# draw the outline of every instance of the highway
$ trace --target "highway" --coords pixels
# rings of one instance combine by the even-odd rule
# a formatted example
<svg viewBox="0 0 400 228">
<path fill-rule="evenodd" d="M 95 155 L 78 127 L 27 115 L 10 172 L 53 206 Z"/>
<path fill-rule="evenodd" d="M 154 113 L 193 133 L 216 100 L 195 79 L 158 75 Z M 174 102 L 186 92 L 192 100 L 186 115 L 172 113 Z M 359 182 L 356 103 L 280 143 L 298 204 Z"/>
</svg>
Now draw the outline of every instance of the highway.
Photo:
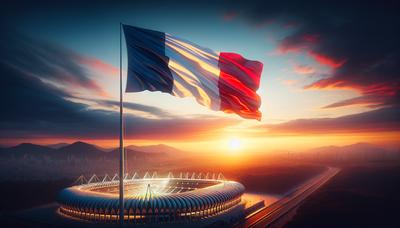
<svg viewBox="0 0 400 228">
<path fill-rule="evenodd" d="M 237 224 L 236 228 L 237 227 L 269 227 L 276 221 L 283 216 L 296 207 L 309 196 L 315 191 L 337 174 L 341 170 L 337 168 L 329 167 L 326 171 L 308 181 L 304 184 L 295 189 L 287 194 L 282 198 L 276 202 L 255 213 L 248 216 L 246 218 L 241 224 Z"/>
</svg>

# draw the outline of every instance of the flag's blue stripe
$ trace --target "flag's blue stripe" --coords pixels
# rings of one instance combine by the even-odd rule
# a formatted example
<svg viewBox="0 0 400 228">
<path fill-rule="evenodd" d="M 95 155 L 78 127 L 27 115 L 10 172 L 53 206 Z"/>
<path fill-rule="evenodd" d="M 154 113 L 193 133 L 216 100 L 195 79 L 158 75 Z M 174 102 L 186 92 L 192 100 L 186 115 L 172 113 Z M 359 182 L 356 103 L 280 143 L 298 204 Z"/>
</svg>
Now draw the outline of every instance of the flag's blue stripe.
<svg viewBox="0 0 400 228">
<path fill-rule="evenodd" d="M 128 60 L 128 72 L 126 92 L 138 92 L 146 90 L 153 91 L 160 91 L 168 93 L 172 93 L 173 85 L 173 77 L 169 68 L 168 65 L 169 58 L 165 54 L 165 33 L 126 25 L 123 25 L 127 48 Z"/>
</svg>

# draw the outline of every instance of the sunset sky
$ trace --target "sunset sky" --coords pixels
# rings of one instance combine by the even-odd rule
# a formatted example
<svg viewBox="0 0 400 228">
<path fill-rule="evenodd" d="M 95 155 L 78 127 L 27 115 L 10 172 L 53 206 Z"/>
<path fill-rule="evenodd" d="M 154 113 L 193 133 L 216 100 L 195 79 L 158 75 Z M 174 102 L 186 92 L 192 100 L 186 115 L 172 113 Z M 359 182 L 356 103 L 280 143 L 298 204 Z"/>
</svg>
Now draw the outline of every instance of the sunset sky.
<svg viewBox="0 0 400 228">
<path fill-rule="evenodd" d="M 81 140 L 107 147 L 118 146 L 119 32 L 119 22 L 169 33 L 217 51 L 241 53 L 245 58 L 261 61 L 264 65 L 259 93 L 262 100 L 261 111 L 263 116 L 261 121 L 246 120 L 232 114 L 211 111 L 195 102 L 194 98 L 179 98 L 158 92 L 125 93 L 126 144 L 155 144 L 164 143 L 188 150 L 199 151 L 226 151 L 233 142 L 239 141 L 243 151 L 270 151 L 284 149 L 304 149 L 318 146 L 350 144 L 360 142 L 369 142 L 397 149 L 400 145 L 400 62 L 399 5 L 393 1 L 383 1 L 378 4 L 365 2 L 358 4 L 325 3 L 303 4 L 299 1 L 247 1 L 240 3 L 220 0 L 218 4 L 200 3 L 184 3 L 190 1 L 171 1 L 167 3 L 148 1 L 128 1 L 119 4 L 100 1 L 96 3 L 31 3 L 24 1 L 15 1 L 11 4 L 2 4 L 0 25 L 2 29 L 0 47 L 1 96 L 0 145 L 13 145 L 23 142 L 29 142 L 45 144 Z M 123 72 L 126 73 L 126 50 L 123 42 Z"/>
</svg>

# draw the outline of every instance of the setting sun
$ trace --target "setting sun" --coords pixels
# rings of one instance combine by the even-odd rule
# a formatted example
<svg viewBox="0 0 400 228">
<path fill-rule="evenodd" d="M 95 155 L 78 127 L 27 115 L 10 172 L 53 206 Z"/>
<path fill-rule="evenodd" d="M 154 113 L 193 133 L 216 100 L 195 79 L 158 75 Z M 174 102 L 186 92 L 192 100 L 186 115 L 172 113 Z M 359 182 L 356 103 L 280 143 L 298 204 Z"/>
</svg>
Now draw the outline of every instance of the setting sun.
<svg viewBox="0 0 400 228">
<path fill-rule="evenodd" d="M 229 142 L 229 149 L 232 150 L 237 150 L 241 148 L 241 141 L 239 139 L 233 138 L 234 139 L 230 139 Z"/>
</svg>

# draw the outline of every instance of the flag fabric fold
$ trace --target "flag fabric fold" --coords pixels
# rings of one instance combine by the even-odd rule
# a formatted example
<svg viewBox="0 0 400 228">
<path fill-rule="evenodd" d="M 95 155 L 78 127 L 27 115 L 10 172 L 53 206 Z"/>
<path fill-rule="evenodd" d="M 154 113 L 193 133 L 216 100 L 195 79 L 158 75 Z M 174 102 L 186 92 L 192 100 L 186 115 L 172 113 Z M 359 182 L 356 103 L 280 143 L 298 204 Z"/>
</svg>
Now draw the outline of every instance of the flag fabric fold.
<svg viewBox="0 0 400 228">
<path fill-rule="evenodd" d="M 166 33 L 131 26 L 123 25 L 127 48 L 128 60 L 128 71 L 126 92 L 159 91 L 171 94 L 178 97 L 194 97 L 199 104 L 206 106 L 213 110 L 219 110 L 229 113 L 235 113 L 244 118 L 261 120 L 261 113 L 258 109 L 262 103 L 256 92 L 259 86 L 263 63 L 246 59 L 239 54 L 222 52 L 218 53 L 212 50 L 197 45 L 191 42 L 178 38 Z"/>
</svg>

